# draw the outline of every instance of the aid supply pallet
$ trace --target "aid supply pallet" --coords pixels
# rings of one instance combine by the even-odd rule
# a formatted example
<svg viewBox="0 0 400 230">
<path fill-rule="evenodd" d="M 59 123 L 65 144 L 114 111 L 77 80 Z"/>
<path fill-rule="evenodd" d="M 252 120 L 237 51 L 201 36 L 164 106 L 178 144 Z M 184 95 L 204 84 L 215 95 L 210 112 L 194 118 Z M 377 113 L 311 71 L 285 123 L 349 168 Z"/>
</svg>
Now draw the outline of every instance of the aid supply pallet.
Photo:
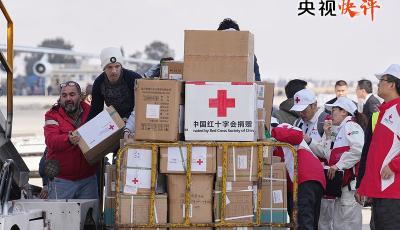
<svg viewBox="0 0 400 230">
<path fill-rule="evenodd" d="M 116 189 L 117 195 L 115 213 L 115 228 L 187 228 L 210 227 L 278 227 L 295 229 L 296 225 L 297 215 L 297 154 L 293 146 L 285 143 L 266 141 L 264 142 L 190 142 L 168 143 L 142 143 L 129 144 L 119 150 L 117 162 L 117 178 Z M 223 147 L 222 172 L 222 206 L 220 210 L 220 222 L 204 223 L 191 223 L 190 220 L 189 206 L 191 198 L 190 195 L 190 184 L 192 176 L 191 169 L 192 146 Z M 268 146 L 272 147 L 277 146 L 289 148 L 293 154 L 294 160 L 293 204 L 293 215 L 289 223 L 261 223 L 262 173 L 263 169 L 263 146 Z M 225 218 L 226 214 L 227 174 L 228 152 L 228 147 L 257 147 L 258 161 L 257 182 L 256 215 L 255 221 L 251 222 L 242 222 L 228 223 Z M 174 223 L 156 224 L 155 211 L 155 193 L 157 169 L 158 159 L 157 155 L 159 147 L 181 147 L 187 147 L 186 174 L 186 185 L 185 198 L 184 219 L 183 223 Z M 129 148 L 151 148 L 152 152 L 151 187 L 149 213 L 149 220 L 147 224 L 121 224 L 120 220 L 121 208 L 120 199 L 121 193 L 121 161 L 123 154 Z"/>
</svg>

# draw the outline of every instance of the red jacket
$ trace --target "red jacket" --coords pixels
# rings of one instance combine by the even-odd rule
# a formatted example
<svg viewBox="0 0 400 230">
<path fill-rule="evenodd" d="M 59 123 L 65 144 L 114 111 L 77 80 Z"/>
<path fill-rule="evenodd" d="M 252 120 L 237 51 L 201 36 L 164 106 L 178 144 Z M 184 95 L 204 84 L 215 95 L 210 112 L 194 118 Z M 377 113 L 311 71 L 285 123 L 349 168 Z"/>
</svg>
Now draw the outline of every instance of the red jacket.
<svg viewBox="0 0 400 230">
<path fill-rule="evenodd" d="M 298 164 L 298 183 L 299 185 L 307 181 L 318 181 L 325 190 L 326 184 L 325 177 L 322 164 L 319 160 L 311 151 L 308 147 L 303 140 L 303 132 L 299 129 L 297 130 L 296 128 L 288 126 L 280 125 L 272 130 L 272 136 L 279 141 L 288 143 L 294 145 L 297 150 Z M 291 164 L 288 158 L 292 159 L 291 156 L 291 152 L 287 148 L 277 147 L 274 152 L 274 155 L 279 156 L 285 161 L 286 165 Z M 288 187 L 291 191 L 292 185 L 289 180 Z M 292 173 L 289 168 L 288 173 L 290 178 Z M 284 157 L 286 154 L 290 154 L 286 159 Z"/>
<path fill-rule="evenodd" d="M 389 102 L 382 104 L 379 108 L 379 116 L 373 134 L 368 152 L 366 164 L 365 173 L 362 179 L 358 192 L 361 195 L 374 198 L 381 198 L 400 199 L 400 128 L 400 97 Z M 381 169 L 387 165 L 388 165 L 395 175 L 386 181 L 381 178 Z"/>
<path fill-rule="evenodd" d="M 97 165 L 89 165 L 78 146 L 70 144 L 68 137 L 70 131 L 73 131 L 77 129 L 70 118 L 68 116 L 63 108 L 57 105 L 52 107 L 45 115 L 45 124 L 44 128 L 45 142 L 48 148 L 47 159 L 53 159 L 58 161 L 60 166 L 60 174 L 56 177 L 69 180 L 78 180 L 86 178 L 95 174 L 97 169 Z M 83 111 L 80 118 L 82 126 L 86 120 L 91 107 L 87 103 L 81 102 L 81 106 Z"/>
</svg>

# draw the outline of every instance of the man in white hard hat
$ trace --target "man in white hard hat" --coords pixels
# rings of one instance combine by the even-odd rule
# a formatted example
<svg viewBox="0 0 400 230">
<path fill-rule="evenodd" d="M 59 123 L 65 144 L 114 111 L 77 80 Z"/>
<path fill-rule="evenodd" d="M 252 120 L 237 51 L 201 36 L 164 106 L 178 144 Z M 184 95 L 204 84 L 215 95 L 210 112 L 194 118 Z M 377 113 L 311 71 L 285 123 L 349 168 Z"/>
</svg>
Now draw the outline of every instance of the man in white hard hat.
<svg viewBox="0 0 400 230">
<path fill-rule="evenodd" d="M 92 96 L 91 109 L 88 118 L 90 120 L 104 110 L 104 103 L 108 106 L 112 105 L 123 119 L 126 120 L 130 115 L 133 110 L 135 101 L 134 98 L 134 88 L 136 79 L 142 78 L 139 74 L 130 70 L 123 68 L 123 57 L 120 49 L 113 47 L 109 47 L 102 50 L 100 55 L 101 65 L 103 72 L 95 79 L 92 90 Z"/>
</svg>

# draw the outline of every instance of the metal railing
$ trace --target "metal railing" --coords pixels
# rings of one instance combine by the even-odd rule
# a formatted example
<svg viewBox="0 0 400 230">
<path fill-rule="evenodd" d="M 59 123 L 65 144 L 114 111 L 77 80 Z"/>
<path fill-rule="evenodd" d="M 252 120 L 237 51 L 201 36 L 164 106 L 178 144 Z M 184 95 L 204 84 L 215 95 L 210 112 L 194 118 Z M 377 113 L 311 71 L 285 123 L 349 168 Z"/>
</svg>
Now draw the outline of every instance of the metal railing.
<svg viewBox="0 0 400 230">
<path fill-rule="evenodd" d="M 1 11 L 7 22 L 7 59 L 0 51 L 0 61 L 7 73 L 7 111 L 6 124 L 4 124 L 5 132 L 5 137 L 10 140 L 12 131 L 13 109 L 13 58 L 14 54 L 13 43 L 13 22 L 6 9 L 2 1 L 0 0 L 0 7 Z"/>
<path fill-rule="evenodd" d="M 116 189 L 115 224 L 115 228 L 187 228 L 210 227 L 281 227 L 295 229 L 297 217 L 297 191 L 298 187 L 297 180 L 297 153 L 292 145 L 285 143 L 264 141 L 266 142 L 192 142 L 170 143 L 141 143 L 129 144 L 119 150 L 117 156 L 117 178 Z M 189 217 L 191 173 L 191 156 L 193 146 L 223 147 L 222 170 L 222 205 L 220 213 L 220 222 L 216 223 L 191 223 Z M 294 161 L 293 194 L 293 214 L 289 223 L 273 223 L 271 218 L 271 223 L 261 223 L 261 204 L 262 192 L 261 188 L 262 184 L 263 158 L 263 146 L 274 147 L 272 146 L 287 147 L 293 153 Z M 252 222 L 237 222 L 234 223 L 225 221 L 227 184 L 228 147 L 257 147 L 258 161 L 257 179 L 256 220 Z M 154 213 L 156 181 L 158 158 L 158 149 L 161 147 L 181 147 L 187 147 L 186 170 L 185 211 L 185 215 L 183 223 L 174 223 L 156 224 Z M 120 202 L 121 188 L 121 162 L 123 155 L 130 148 L 144 148 L 152 150 L 151 187 L 149 210 L 149 220 L 147 224 L 121 224 L 120 221 L 121 206 Z"/>
</svg>

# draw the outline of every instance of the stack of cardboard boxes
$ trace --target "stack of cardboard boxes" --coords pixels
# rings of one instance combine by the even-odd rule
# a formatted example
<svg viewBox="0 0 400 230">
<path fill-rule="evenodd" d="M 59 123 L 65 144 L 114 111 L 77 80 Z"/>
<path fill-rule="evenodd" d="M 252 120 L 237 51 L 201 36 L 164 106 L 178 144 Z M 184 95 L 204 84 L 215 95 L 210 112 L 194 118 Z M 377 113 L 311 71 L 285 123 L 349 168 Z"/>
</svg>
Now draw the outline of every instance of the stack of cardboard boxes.
<svg viewBox="0 0 400 230">
<path fill-rule="evenodd" d="M 105 168 L 105 174 L 104 181 L 105 179 L 104 200 L 104 224 L 108 227 L 113 227 L 114 225 L 114 219 L 116 199 L 116 179 L 117 181 L 116 166 L 114 165 L 106 165 Z"/>
<path fill-rule="evenodd" d="M 261 223 L 287 223 L 288 219 L 287 210 L 287 191 L 286 168 L 284 163 L 274 163 L 277 161 L 272 161 L 271 164 L 264 164 L 265 170 L 263 170 L 262 195 L 261 204 Z"/>
<path fill-rule="evenodd" d="M 269 125 L 273 96 L 273 84 L 264 82 L 254 83 L 254 37 L 249 31 L 185 31 L 185 53 L 184 62 L 162 62 L 161 67 L 161 79 L 141 79 L 136 81 L 135 96 L 135 141 L 158 142 L 199 141 L 255 141 L 265 139 L 264 128 Z M 222 164 L 223 152 L 222 148 L 202 146 L 199 142 L 191 148 L 191 171 L 189 215 L 190 223 L 208 223 L 220 221 L 222 176 Z M 252 222 L 254 218 L 258 161 L 257 147 L 235 147 L 229 146 L 227 154 L 228 161 L 227 172 L 227 188 L 225 220 L 229 222 Z M 121 224 L 147 223 L 148 219 L 152 160 L 151 149 L 129 149 L 122 155 L 120 176 L 121 185 L 119 197 L 120 207 L 119 218 Z M 159 147 L 158 152 L 158 163 L 157 168 L 159 175 L 167 175 L 167 194 L 156 194 L 155 209 L 157 223 L 179 223 L 183 223 L 186 211 L 185 201 L 187 160 L 187 147 Z M 284 168 L 272 164 L 271 148 L 265 147 L 263 156 L 266 169 L 264 178 L 274 177 L 273 181 L 265 179 L 263 189 L 263 221 L 277 220 L 276 207 L 282 212 L 286 206 L 280 208 L 280 204 L 286 205 L 286 192 L 285 173 L 276 170 Z M 106 210 L 113 208 L 106 200 Z M 273 193 L 264 190 L 272 188 Z"/>
<path fill-rule="evenodd" d="M 226 189 L 227 193 L 226 198 L 226 205 L 225 218 L 226 222 L 245 222 L 250 223 L 253 219 L 254 202 L 253 197 L 255 191 L 253 186 L 257 179 L 258 157 L 257 156 L 257 147 L 229 147 L 227 155 L 227 160 Z M 214 210 L 215 222 L 220 222 L 220 215 L 222 196 L 221 190 L 222 188 L 222 178 L 223 170 L 222 166 L 223 154 L 222 148 L 219 148 L 217 158 L 218 171 L 217 174 L 217 181 L 215 185 Z"/>
<path fill-rule="evenodd" d="M 128 148 L 123 154 L 121 161 L 121 168 L 120 172 L 121 184 L 120 190 L 121 192 L 117 198 L 119 198 L 120 210 L 119 215 L 119 224 L 147 224 L 149 220 L 149 216 L 151 184 L 152 152 L 150 148 Z M 154 208 L 155 220 L 156 223 L 167 223 L 167 194 L 155 194 L 155 204 Z M 155 187 L 157 183 L 155 180 Z"/>
<path fill-rule="evenodd" d="M 214 176 L 216 172 L 216 158 L 217 152 L 215 147 L 197 146 L 193 146 L 191 153 L 191 164 L 190 164 L 192 175 L 191 174 L 190 193 L 189 216 L 191 223 L 212 223 L 212 190 L 214 182 Z M 160 149 L 160 172 L 167 174 L 168 182 L 168 188 L 169 198 L 168 202 L 169 218 L 169 223 L 183 223 L 185 216 L 185 200 L 186 182 L 187 160 L 187 147 L 166 147 Z M 205 230 L 210 228 L 201 228 Z"/>
</svg>

